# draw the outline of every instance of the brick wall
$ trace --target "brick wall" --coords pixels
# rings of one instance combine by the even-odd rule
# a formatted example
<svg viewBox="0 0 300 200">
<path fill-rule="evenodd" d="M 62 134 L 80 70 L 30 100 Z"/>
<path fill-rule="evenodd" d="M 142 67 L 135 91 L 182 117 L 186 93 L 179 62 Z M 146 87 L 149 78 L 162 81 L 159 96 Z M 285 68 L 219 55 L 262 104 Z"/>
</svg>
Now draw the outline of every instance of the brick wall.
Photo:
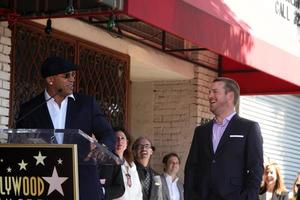
<svg viewBox="0 0 300 200">
<path fill-rule="evenodd" d="M 182 179 L 184 168 L 194 131 L 195 127 L 199 125 L 200 123 L 212 118 L 209 108 L 208 97 L 208 89 L 211 82 L 218 74 L 201 67 L 194 67 L 194 79 L 183 81 L 170 81 L 148 82 L 132 82 L 131 86 L 130 127 L 130 132 L 134 139 L 140 136 L 145 136 L 151 139 L 156 149 L 152 157 L 151 165 L 156 171 L 161 172 L 163 171 L 162 159 L 164 155 L 170 152 L 177 152 L 181 158 L 182 163 L 179 175 Z"/>
<path fill-rule="evenodd" d="M 152 158 L 151 164 L 153 168 L 162 173 L 162 159 L 164 155 L 170 152 L 174 152 L 178 153 L 182 161 L 180 173 L 180 177 L 183 178 L 184 167 L 194 132 L 195 127 L 205 120 L 213 118 L 209 110 L 208 95 L 208 89 L 211 82 L 217 75 L 215 72 L 199 67 L 195 67 L 195 77 L 193 80 L 183 81 L 175 81 L 153 82 L 153 123 L 153 133 L 150 138 L 151 138 L 156 148 L 156 151 Z"/>
<path fill-rule="evenodd" d="M 0 22 L 0 126 L 1 128 L 6 127 L 8 126 L 8 122 L 9 118 L 8 119 L 9 111 L 9 106 L 10 84 L 10 72 L 11 66 L 10 68 L 11 61 L 10 63 L 11 42 L 11 35 L 12 35 L 11 31 L 8 27 L 8 22 Z"/>
<path fill-rule="evenodd" d="M 195 67 L 195 76 L 194 83 L 196 87 L 196 96 L 195 100 L 196 106 L 196 120 L 198 125 L 205 122 L 207 120 L 212 118 L 213 116 L 210 111 L 209 108 L 209 103 L 208 99 L 209 89 L 210 83 L 217 77 L 217 73 L 207 69 L 199 67 Z"/>
<path fill-rule="evenodd" d="M 163 165 L 162 164 L 162 159 L 165 154 L 172 152 L 176 152 L 181 157 L 182 163 L 185 163 L 187 152 L 188 151 L 193 131 L 196 125 L 195 110 L 196 110 L 195 97 L 196 85 L 193 84 L 194 80 L 187 81 L 179 81 L 157 82 L 153 83 L 154 93 L 153 122 L 154 129 L 153 138 L 153 142 L 156 148 L 155 153 L 152 158 L 152 165 L 157 171 L 162 172 Z M 180 176 L 183 177 L 183 171 L 181 169 Z M 180 167 L 183 169 L 184 164 Z"/>
<path fill-rule="evenodd" d="M 162 159 L 164 155 L 170 152 L 177 152 L 181 158 L 181 165 L 179 174 L 180 178 L 183 178 L 184 167 L 190 147 L 195 127 L 203 123 L 212 118 L 212 115 L 209 110 L 208 93 L 210 84 L 213 79 L 217 77 L 217 73 L 195 65 L 194 70 L 194 79 L 181 81 L 132 82 L 130 90 L 131 91 L 130 102 L 130 133 L 135 139 L 139 136 L 145 136 L 151 139 L 156 149 L 151 160 L 151 166 L 157 171 L 161 173 L 163 169 Z M 198 51 L 193 52 L 186 52 L 205 65 L 216 69 L 218 65 L 218 55 L 212 52 L 206 51 Z M 194 48 L 191 44 L 187 43 L 187 48 Z"/>
<path fill-rule="evenodd" d="M 130 98 L 130 117 L 129 121 L 130 125 L 130 130 L 129 130 L 133 140 L 134 140 L 140 136 L 146 136 L 150 139 L 153 140 L 153 88 L 153 82 L 132 82 L 130 86 L 131 95 Z"/>
</svg>

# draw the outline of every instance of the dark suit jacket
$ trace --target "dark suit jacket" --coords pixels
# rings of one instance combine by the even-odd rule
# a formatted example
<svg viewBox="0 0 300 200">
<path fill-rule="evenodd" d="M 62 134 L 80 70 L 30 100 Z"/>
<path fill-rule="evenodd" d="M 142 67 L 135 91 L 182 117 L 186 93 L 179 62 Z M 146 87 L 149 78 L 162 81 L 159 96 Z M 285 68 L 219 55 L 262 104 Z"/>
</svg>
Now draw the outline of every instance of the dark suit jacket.
<svg viewBox="0 0 300 200">
<path fill-rule="evenodd" d="M 192 200 L 206 200 L 211 198 L 211 195 L 217 196 L 218 199 L 235 200 L 257 200 L 263 173 L 263 159 L 262 138 L 259 126 L 257 123 L 240 117 L 236 114 L 229 123 L 219 143 L 215 153 L 213 152 L 212 135 L 213 121 L 196 128 L 189 154 L 185 168 L 185 176 L 184 191 L 185 199 Z"/>
<path fill-rule="evenodd" d="M 104 183 L 105 193 L 105 200 L 110 200 L 115 199 L 120 197 L 124 194 L 125 190 L 125 189 L 122 172 L 121 169 L 121 165 L 100 165 L 99 170 L 100 168 L 100 179 L 105 179 L 105 185 Z"/>
<path fill-rule="evenodd" d="M 171 200 L 170 197 L 170 191 L 169 191 L 165 175 L 163 173 L 161 176 L 162 188 L 162 190 L 163 200 Z M 179 181 L 177 181 L 177 185 L 180 195 L 180 200 L 184 200 L 184 196 L 182 195 L 184 195 L 183 184 Z"/>
<path fill-rule="evenodd" d="M 114 150 L 115 137 L 111 126 L 105 118 L 98 105 L 95 98 L 81 94 L 74 93 L 75 101 L 70 97 L 68 101 L 66 117 L 65 129 L 80 129 L 88 135 L 94 134 L 100 143 L 104 143 L 110 150 Z M 25 128 L 48 129 L 53 129 L 54 127 L 46 104 L 45 103 L 44 91 L 42 93 L 20 107 L 19 121 L 17 120 L 16 128 Z M 103 198 L 101 187 L 99 180 L 98 173 L 96 165 L 79 165 L 79 176 L 80 200 L 99 200 Z M 37 107 L 39 108 L 34 111 L 35 112 L 29 113 Z M 41 108 L 37 106 L 42 105 Z M 65 141 L 67 138 L 64 138 L 64 143 Z M 26 115 L 27 117 L 21 118 Z"/>
<path fill-rule="evenodd" d="M 80 129 L 84 132 L 89 135 L 94 134 L 99 141 L 107 146 L 112 151 L 114 150 L 114 146 L 115 142 L 113 131 L 110 125 L 101 111 L 99 106 L 94 98 L 83 94 L 74 93 L 75 101 L 71 98 L 69 98 L 66 117 L 65 129 Z M 42 106 L 26 117 L 22 120 L 18 121 L 15 128 L 27 128 L 48 129 L 52 129 L 54 128 L 47 106 L 47 104 L 43 104 Z M 37 106 L 45 102 L 44 91 L 42 93 L 28 102 L 20 106 L 19 120 L 21 118 L 32 110 Z"/>
<path fill-rule="evenodd" d="M 147 166 L 147 170 L 149 170 L 151 177 L 151 183 L 150 194 L 148 197 L 146 190 L 144 186 L 145 172 L 145 167 L 144 167 L 140 164 L 137 162 L 135 162 L 140 180 L 142 188 L 143 198 L 143 200 L 162 200 L 162 186 L 161 182 L 160 175 L 151 168 Z"/>
</svg>

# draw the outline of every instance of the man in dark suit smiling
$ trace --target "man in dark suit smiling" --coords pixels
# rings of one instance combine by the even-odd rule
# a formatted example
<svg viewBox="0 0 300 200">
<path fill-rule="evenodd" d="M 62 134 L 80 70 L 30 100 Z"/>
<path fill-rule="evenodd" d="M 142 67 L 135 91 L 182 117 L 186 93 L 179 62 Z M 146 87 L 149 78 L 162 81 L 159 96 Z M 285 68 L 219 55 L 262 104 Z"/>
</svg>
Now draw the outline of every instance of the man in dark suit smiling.
<svg viewBox="0 0 300 200">
<path fill-rule="evenodd" d="M 257 200 L 263 173 L 263 152 L 261 132 L 258 123 L 239 117 L 235 111 L 235 107 L 239 100 L 240 90 L 238 85 L 234 80 L 223 77 L 219 77 L 212 82 L 209 92 L 209 97 L 210 111 L 215 115 L 214 119 L 207 123 L 196 128 L 185 168 L 185 180 L 184 189 L 185 199 L 192 200 Z"/>
<path fill-rule="evenodd" d="M 70 62 L 60 57 L 50 57 L 42 64 L 41 71 L 41 76 L 45 79 L 46 89 L 40 94 L 21 106 L 19 116 L 16 127 L 21 128 L 48 129 L 80 129 L 91 136 L 93 133 L 100 143 L 104 144 L 112 151 L 114 148 L 115 142 L 115 138 L 113 130 L 111 126 L 105 118 L 98 105 L 94 97 L 81 94 L 73 93 L 77 66 Z M 101 200 L 103 196 L 98 176 L 97 166 L 91 165 L 83 165 L 79 167 L 79 178 L 80 200 Z M 62 133 L 55 133 L 55 138 L 57 143 L 68 143 L 68 138 L 65 138 Z M 87 142 L 88 149 L 90 147 Z"/>
</svg>

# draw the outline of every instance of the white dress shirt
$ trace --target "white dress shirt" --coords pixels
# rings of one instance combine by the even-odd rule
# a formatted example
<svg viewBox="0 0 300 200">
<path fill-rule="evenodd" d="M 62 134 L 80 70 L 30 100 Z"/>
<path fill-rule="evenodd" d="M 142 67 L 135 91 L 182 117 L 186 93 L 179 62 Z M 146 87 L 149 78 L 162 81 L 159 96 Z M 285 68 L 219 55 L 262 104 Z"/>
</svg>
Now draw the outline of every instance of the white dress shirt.
<svg viewBox="0 0 300 200">
<path fill-rule="evenodd" d="M 131 168 L 129 165 L 127 161 L 125 160 L 124 164 L 121 166 L 123 177 L 125 189 L 125 191 L 122 197 L 118 198 L 118 200 L 143 200 L 143 196 L 142 189 L 138 173 L 134 162 L 131 163 Z M 131 185 L 129 188 L 129 185 L 127 183 L 127 178 L 126 174 L 128 173 L 130 175 L 131 179 Z"/>
<path fill-rule="evenodd" d="M 65 129 L 66 115 L 67 112 L 68 98 L 69 97 L 73 98 L 75 100 L 74 96 L 73 94 L 66 96 L 64 100 L 61 103 L 60 108 L 59 105 L 55 102 L 54 98 L 51 99 L 50 100 L 51 97 L 45 89 L 45 98 L 46 100 L 50 99 L 48 102 L 47 100 L 47 105 L 50 116 L 54 127 L 54 129 Z M 64 135 L 63 133 L 54 133 L 55 136 L 58 144 L 62 144 L 63 143 Z"/>
<path fill-rule="evenodd" d="M 174 181 L 173 181 L 171 176 L 165 173 L 164 172 L 164 176 L 165 176 L 168 188 L 170 197 L 170 200 L 180 200 L 180 193 L 177 185 L 178 179 L 177 177 Z"/>
</svg>

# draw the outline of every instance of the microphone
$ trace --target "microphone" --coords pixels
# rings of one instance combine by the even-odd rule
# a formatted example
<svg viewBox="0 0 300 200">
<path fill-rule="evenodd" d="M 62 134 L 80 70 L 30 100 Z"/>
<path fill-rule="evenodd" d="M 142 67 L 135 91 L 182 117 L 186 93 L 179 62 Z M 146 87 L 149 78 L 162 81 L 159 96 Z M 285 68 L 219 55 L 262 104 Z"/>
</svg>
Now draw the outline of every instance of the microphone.
<svg viewBox="0 0 300 200">
<path fill-rule="evenodd" d="M 34 107 L 32 107 L 34 108 L 30 110 L 21 117 L 15 121 L 15 125 L 21 121 L 25 119 L 41 107 L 49 101 L 61 93 L 64 90 L 61 88 L 59 88 L 55 94 L 51 96 L 43 102 Z"/>
</svg>

